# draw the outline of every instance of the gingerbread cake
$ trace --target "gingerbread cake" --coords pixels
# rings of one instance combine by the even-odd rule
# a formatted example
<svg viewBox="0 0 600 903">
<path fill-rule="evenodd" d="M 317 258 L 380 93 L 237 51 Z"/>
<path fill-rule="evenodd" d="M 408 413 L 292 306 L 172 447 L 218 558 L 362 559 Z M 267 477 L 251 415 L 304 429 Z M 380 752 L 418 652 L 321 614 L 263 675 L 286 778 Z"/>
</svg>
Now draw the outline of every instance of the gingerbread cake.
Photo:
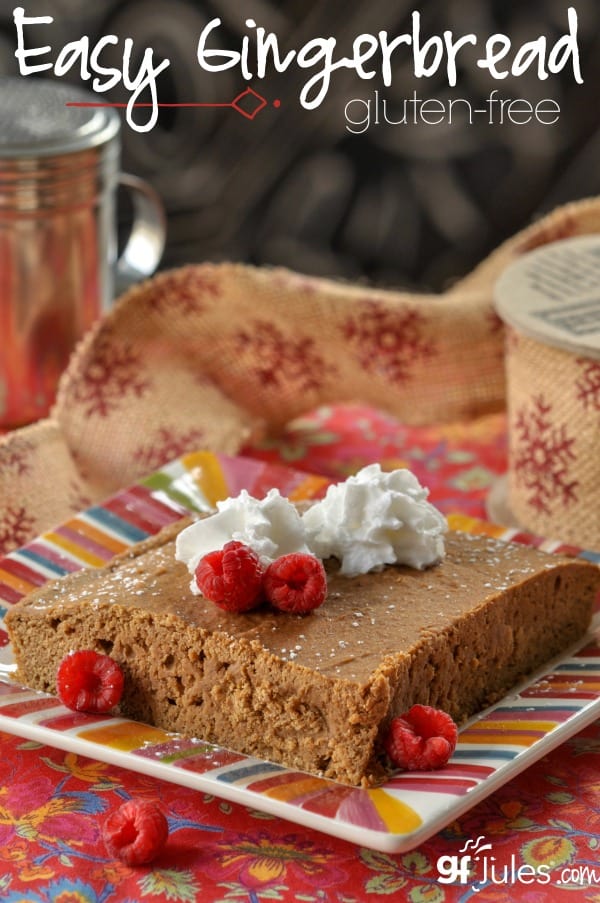
<svg viewBox="0 0 600 903">
<path fill-rule="evenodd" d="M 245 613 L 228 613 L 190 592 L 188 570 L 173 557 L 176 528 L 169 528 L 98 570 L 78 572 L 47 584 L 15 605 L 6 618 L 18 666 L 18 680 L 38 689 L 53 692 L 58 664 L 70 650 L 89 648 L 112 655 L 124 668 L 126 686 L 120 710 L 132 718 L 349 784 L 368 786 L 379 782 L 385 774 L 380 742 L 391 718 L 419 702 L 443 709 L 459 722 L 503 695 L 523 677 L 585 634 L 600 584 L 600 569 L 589 563 L 550 555 L 531 548 L 456 532 L 447 535 L 445 558 L 425 571 L 399 565 L 351 578 L 339 574 L 339 565 L 328 560 L 328 598 L 319 609 L 302 617 L 264 607 Z"/>
</svg>

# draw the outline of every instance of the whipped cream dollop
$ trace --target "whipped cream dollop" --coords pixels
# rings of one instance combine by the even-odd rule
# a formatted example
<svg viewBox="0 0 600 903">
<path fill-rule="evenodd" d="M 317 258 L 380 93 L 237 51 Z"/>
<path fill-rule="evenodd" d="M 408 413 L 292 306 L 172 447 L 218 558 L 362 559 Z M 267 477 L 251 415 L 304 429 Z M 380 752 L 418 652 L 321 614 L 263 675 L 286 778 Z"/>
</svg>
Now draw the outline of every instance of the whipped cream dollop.
<svg viewBox="0 0 600 903">
<path fill-rule="evenodd" d="M 244 543 L 253 549 L 265 567 L 280 556 L 295 552 L 310 553 L 306 544 L 304 527 L 298 510 L 275 489 L 271 489 L 262 500 L 251 497 L 245 489 L 236 497 L 217 502 L 217 512 L 190 525 L 177 535 L 175 558 L 185 563 L 192 576 L 202 557 L 210 552 L 221 549 L 229 541 L 236 540 Z M 200 594 L 194 578 L 190 587 L 194 594 Z"/>
<path fill-rule="evenodd" d="M 314 554 L 323 559 L 333 556 L 341 562 L 340 573 L 350 577 L 380 569 L 386 565 L 402 564 L 421 569 L 440 562 L 445 553 L 444 535 L 448 528 L 446 518 L 427 500 L 428 490 L 422 487 L 415 475 L 406 469 L 384 472 L 378 463 L 367 466 L 344 482 L 330 486 L 324 498 L 305 512 L 302 518 L 307 544 Z"/>
<path fill-rule="evenodd" d="M 446 518 L 427 500 L 428 492 L 406 468 L 384 473 L 379 464 L 371 464 L 345 481 L 329 487 L 324 498 L 314 504 L 301 516 L 295 506 L 274 488 L 260 501 L 243 489 L 239 496 L 217 502 L 217 512 L 190 525 L 179 534 L 176 541 L 176 559 L 185 563 L 192 576 L 203 555 L 222 548 L 230 539 L 243 542 L 254 550 L 265 567 L 280 556 L 295 552 L 308 553 L 322 559 L 334 557 L 340 561 L 340 573 L 349 577 L 381 569 L 386 565 L 405 565 L 421 569 L 440 562 L 445 553 L 444 535 L 447 530 Z M 200 594 L 194 578 L 190 586 L 194 594 Z"/>
</svg>

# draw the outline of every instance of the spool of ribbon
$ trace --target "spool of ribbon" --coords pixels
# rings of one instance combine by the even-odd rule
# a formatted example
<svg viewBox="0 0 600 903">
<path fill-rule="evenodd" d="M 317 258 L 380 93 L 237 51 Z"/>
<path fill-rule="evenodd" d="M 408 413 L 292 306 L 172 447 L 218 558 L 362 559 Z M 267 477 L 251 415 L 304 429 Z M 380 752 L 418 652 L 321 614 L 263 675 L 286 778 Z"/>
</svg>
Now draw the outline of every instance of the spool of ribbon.
<svg viewBox="0 0 600 903">
<path fill-rule="evenodd" d="M 509 468 L 506 492 L 507 506 L 518 525 L 538 534 L 594 550 L 600 549 L 600 236 L 586 236 L 554 242 L 522 257 L 506 269 L 496 285 L 496 309 L 507 326 L 506 370 L 509 443 Z"/>
</svg>

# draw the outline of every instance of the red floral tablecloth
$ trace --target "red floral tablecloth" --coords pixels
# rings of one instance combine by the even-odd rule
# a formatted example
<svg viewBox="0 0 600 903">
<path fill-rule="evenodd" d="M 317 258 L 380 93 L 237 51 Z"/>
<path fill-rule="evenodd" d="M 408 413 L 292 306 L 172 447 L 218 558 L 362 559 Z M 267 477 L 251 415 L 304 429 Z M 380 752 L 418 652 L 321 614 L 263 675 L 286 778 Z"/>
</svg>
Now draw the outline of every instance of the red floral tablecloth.
<svg viewBox="0 0 600 903">
<path fill-rule="evenodd" d="M 486 799 L 419 848 L 404 854 L 390 855 L 361 848 L 265 814 L 113 766 L 0 733 L 0 901 L 79 903 L 86 901 L 236 901 L 254 903 L 270 900 L 326 901 L 407 900 L 417 903 L 474 899 L 489 901 L 547 901 L 579 899 L 600 902 L 600 722 L 596 722 Z M 436 428 L 406 428 L 389 417 L 361 407 L 324 409 L 291 425 L 277 441 L 244 453 L 341 479 L 370 461 L 411 468 L 431 490 L 431 499 L 445 512 L 460 511 L 485 518 L 485 500 L 495 478 L 506 469 L 505 419 L 499 414 L 472 422 Z M 108 857 L 99 834 L 104 817 L 129 797 L 159 799 L 168 817 L 171 833 L 164 853 L 149 866 L 130 868 Z M 483 836 L 491 846 L 487 861 L 495 866 L 481 888 L 476 878 L 452 885 L 440 883 L 439 857 L 456 856 L 467 841 Z M 534 881 L 531 876 L 542 865 L 547 866 L 548 882 Z"/>
</svg>

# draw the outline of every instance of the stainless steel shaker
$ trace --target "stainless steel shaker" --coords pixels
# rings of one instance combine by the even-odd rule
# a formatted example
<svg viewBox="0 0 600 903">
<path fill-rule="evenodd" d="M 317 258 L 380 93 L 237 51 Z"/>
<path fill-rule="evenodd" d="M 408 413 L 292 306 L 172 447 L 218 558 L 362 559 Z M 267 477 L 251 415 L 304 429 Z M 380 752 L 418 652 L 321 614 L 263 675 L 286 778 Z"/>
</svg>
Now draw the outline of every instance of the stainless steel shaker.
<svg viewBox="0 0 600 903">
<path fill-rule="evenodd" d="M 164 247 L 165 221 L 161 201 L 144 181 L 119 173 L 121 117 L 110 107 L 84 106 L 97 98 L 67 84 L 28 77 L 0 78 L 0 426 L 7 428 L 30 422 L 46 414 L 54 398 L 57 381 L 77 340 L 112 302 L 116 285 L 119 291 L 135 280 L 150 275 L 158 264 Z M 134 220 L 127 246 L 117 260 L 116 213 L 117 187 L 121 183 L 132 191 Z"/>
</svg>

